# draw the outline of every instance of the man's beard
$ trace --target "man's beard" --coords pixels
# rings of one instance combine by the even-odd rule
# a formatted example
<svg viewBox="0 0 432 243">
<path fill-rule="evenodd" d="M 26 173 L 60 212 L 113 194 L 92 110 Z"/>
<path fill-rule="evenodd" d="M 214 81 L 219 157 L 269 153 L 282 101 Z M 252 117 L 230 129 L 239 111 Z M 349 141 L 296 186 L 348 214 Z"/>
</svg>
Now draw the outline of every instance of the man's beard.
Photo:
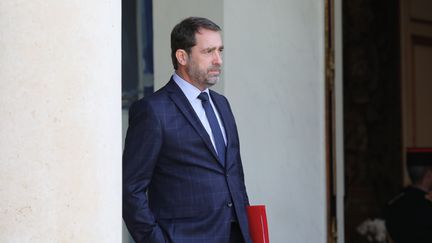
<svg viewBox="0 0 432 243">
<path fill-rule="evenodd" d="M 221 70 L 219 66 L 211 66 L 204 71 L 198 68 L 198 66 L 194 64 L 196 63 L 191 63 L 191 64 L 187 69 L 187 71 L 192 80 L 197 83 L 201 84 L 205 84 L 207 88 L 212 86 L 216 84 L 218 82 Z M 209 74 L 210 71 L 218 71 L 218 74 Z"/>
</svg>

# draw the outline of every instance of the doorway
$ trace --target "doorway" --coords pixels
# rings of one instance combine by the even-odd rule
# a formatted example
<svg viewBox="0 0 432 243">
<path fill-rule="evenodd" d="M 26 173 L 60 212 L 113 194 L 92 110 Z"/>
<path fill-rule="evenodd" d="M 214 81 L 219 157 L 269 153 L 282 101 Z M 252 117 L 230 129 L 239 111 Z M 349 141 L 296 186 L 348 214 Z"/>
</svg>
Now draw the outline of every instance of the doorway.
<svg viewBox="0 0 432 243">
<path fill-rule="evenodd" d="M 383 220 L 382 210 L 386 202 L 400 190 L 402 185 L 402 124 L 401 101 L 401 84 L 399 70 L 399 9 L 397 1 L 389 0 L 382 1 L 362 0 L 343 1 L 342 13 L 343 33 L 343 103 L 345 186 L 344 215 L 345 227 L 345 242 L 354 243 L 368 242 L 367 237 L 358 230 L 360 225 L 368 220 Z"/>
<path fill-rule="evenodd" d="M 342 15 L 341 20 L 343 28 L 342 40 L 343 46 L 343 80 L 341 84 L 343 92 L 343 134 L 344 177 L 343 226 L 345 241 L 337 242 L 358 243 L 368 242 L 367 237 L 359 230 L 359 226 L 368 220 L 375 220 L 383 222 L 382 210 L 387 201 L 394 197 L 409 181 L 405 173 L 404 152 L 407 147 L 432 147 L 431 123 L 432 87 L 431 79 L 432 75 L 432 3 L 426 0 L 381 1 L 364 0 L 342 1 Z"/>
</svg>

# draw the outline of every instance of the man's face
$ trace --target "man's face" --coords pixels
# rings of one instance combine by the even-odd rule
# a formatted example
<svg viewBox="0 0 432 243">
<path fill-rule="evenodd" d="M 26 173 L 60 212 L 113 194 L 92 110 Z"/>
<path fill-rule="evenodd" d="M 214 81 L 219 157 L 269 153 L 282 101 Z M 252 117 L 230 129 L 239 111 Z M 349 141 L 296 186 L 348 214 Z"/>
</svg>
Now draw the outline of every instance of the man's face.
<svg viewBox="0 0 432 243">
<path fill-rule="evenodd" d="M 186 66 L 186 71 L 191 80 L 195 86 L 202 90 L 216 84 L 219 78 L 221 71 L 223 46 L 220 34 L 219 32 L 205 29 L 200 29 L 200 31 L 195 34 L 196 41 L 196 45 L 193 47 L 191 49 Z"/>
</svg>

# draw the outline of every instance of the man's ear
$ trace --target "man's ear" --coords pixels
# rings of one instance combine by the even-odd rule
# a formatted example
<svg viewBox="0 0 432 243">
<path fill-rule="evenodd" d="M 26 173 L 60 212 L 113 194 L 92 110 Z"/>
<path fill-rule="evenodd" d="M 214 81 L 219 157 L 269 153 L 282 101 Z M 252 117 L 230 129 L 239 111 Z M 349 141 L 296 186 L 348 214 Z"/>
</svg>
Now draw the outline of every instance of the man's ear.
<svg viewBox="0 0 432 243">
<path fill-rule="evenodd" d="M 184 65 L 183 66 L 187 64 L 188 60 L 188 55 L 185 50 L 182 49 L 178 49 L 175 54 L 177 61 L 180 65 Z"/>
</svg>

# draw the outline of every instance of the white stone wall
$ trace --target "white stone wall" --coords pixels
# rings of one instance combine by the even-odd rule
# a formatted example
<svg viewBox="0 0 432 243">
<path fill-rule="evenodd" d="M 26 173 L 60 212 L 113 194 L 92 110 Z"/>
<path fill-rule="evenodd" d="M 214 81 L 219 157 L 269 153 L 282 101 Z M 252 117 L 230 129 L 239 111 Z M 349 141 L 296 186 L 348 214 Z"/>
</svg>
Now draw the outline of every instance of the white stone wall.
<svg viewBox="0 0 432 243">
<path fill-rule="evenodd" d="M 267 204 L 271 243 L 302 242 L 326 243 L 326 200 L 324 124 L 325 120 L 324 99 L 324 2 L 308 0 L 271 0 L 205 1 L 191 0 L 178 2 L 160 0 L 154 2 L 154 24 L 155 86 L 160 87 L 165 84 L 173 70 L 170 59 L 169 35 L 172 28 L 179 20 L 192 15 L 209 17 L 222 26 L 225 47 L 224 56 L 224 75 L 222 84 L 216 88 L 229 98 L 236 117 L 240 135 L 243 160 L 247 187 L 251 204 Z"/>
<path fill-rule="evenodd" d="M 0 242 L 34 243 L 61 242 L 121 242 L 121 47 L 121 7 L 119 1 L 81 1 L 77 0 L 61 1 L 51 0 L 19 1 L 5 0 L 0 3 L 0 191 Z"/>
<path fill-rule="evenodd" d="M 225 58 L 225 93 L 231 102 L 236 116 L 241 138 L 241 145 L 249 195 L 252 203 L 267 205 L 270 235 L 270 240 L 275 243 L 294 242 L 325 242 L 326 236 L 325 214 L 326 210 L 325 186 L 324 99 L 324 7 L 320 1 L 287 1 L 283 0 L 245 1 L 226 1 L 224 6 Z"/>
</svg>

